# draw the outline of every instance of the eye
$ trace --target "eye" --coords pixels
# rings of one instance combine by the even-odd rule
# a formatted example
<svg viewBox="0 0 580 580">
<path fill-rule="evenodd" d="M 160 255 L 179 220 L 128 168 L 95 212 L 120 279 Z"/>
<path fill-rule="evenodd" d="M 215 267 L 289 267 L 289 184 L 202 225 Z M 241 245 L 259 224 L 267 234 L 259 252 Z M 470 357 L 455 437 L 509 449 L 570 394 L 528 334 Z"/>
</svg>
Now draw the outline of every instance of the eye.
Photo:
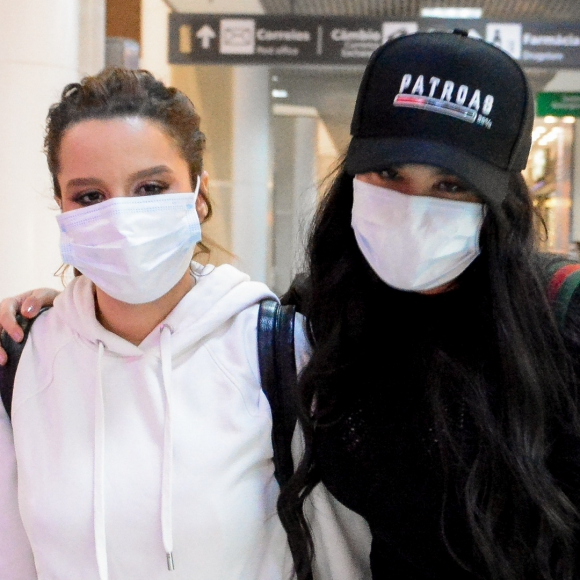
<svg viewBox="0 0 580 580">
<path fill-rule="evenodd" d="M 105 200 L 105 196 L 101 192 L 97 191 L 89 191 L 87 192 L 83 192 L 75 195 L 72 200 L 75 203 L 81 206 L 88 206 L 96 204 L 101 202 Z"/>
<path fill-rule="evenodd" d="M 452 180 L 442 180 L 435 185 L 435 189 L 440 192 L 443 192 L 453 194 L 462 194 L 470 191 L 468 187 L 464 184 L 458 181 Z"/>
<path fill-rule="evenodd" d="M 158 182 L 150 182 L 143 184 L 139 185 L 135 191 L 135 195 L 144 196 L 161 194 L 169 188 L 169 185 L 164 183 Z"/>
<path fill-rule="evenodd" d="M 391 166 L 380 172 L 379 171 L 379 176 L 384 180 L 388 181 L 392 181 L 400 179 L 401 177 L 399 170 L 396 166 Z"/>
<path fill-rule="evenodd" d="M 464 201 L 475 203 L 482 203 L 482 201 L 478 194 L 469 186 L 455 177 L 451 176 L 450 178 L 444 178 L 436 182 L 433 186 L 433 191 L 432 196 L 437 197 L 446 198 L 451 200 Z"/>
</svg>

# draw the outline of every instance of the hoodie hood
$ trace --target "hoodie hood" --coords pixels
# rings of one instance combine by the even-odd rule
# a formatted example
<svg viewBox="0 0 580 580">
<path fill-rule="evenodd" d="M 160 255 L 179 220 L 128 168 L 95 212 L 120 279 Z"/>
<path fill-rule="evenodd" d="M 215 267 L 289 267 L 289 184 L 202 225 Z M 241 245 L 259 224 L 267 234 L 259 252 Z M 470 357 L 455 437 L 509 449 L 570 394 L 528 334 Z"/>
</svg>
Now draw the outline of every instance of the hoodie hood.
<svg viewBox="0 0 580 580">
<path fill-rule="evenodd" d="M 222 265 L 218 267 L 211 265 L 205 266 L 192 262 L 192 271 L 196 284 L 182 299 L 161 324 L 157 327 L 137 346 L 104 328 L 96 318 L 94 284 L 83 275 L 76 277 L 56 299 L 54 305 L 54 313 L 78 335 L 95 346 L 102 343 L 106 350 L 119 356 L 139 356 L 150 350 L 159 348 L 159 329 L 163 326 L 170 327 L 172 335 L 171 348 L 173 357 L 179 356 L 181 352 L 199 341 L 240 312 L 266 298 L 276 298 L 265 284 L 249 280 L 249 276 L 230 265 Z"/>
<path fill-rule="evenodd" d="M 95 350 L 94 416 L 93 519 L 94 546 L 100 580 L 110 580 L 106 530 L 106 435 L 105 370 L 105 357 L 146 358 L 142 355 L 151 354 L 160 359 L 163 406 L 163 429 L 161 474 L 160 521 L 163 547 L 166 555 L 168 571 L 175 570 L 173 554 L 174 539 L 173 535 L 174 449 L 175 406 L 174 402 L 174 360 L 238 314 L 265 298 L 275 297 L 264 284 L 250 281 L 248 276 L 229 265 L 203 267 L 194 263 L 192 268 L 195 284 L 163 321 L 151 330 L 150 334 L 137 346 L 105 329 L 96 318 L 94 284 L 84 276 L 76 277 L 55 302 L 53 314 L 76 335 Z M 241 341 L 235 348 L 245 349 L 245 344 Z"/>
</svg>

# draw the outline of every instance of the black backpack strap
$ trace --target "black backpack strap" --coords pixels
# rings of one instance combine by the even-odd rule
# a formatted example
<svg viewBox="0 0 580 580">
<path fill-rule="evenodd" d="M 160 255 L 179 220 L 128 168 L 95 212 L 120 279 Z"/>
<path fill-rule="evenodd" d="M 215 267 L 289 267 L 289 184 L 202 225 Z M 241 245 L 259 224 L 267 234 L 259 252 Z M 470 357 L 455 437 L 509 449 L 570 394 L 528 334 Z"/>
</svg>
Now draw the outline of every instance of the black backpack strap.
<svg viewBox="0 0 580 580">
<path fill-rule="evenodd" d="M 7 354 L 8 358 L 6 365 L 0 367 L 0 393 L 3 405 L 9 417 L 11 417 L 11 408 L 15 376 L 18 364 L 32 325 L 38 316 L 28 319 L 17 313 L 16 318 L 19 325 L 22 327 L 24 334 L 23 340 L 19 343 L 15 341 L 3 330 L 0 335 L 0 344 Z M 49 308 L 45 307 L 40 310 L 39 315 Z"/>
<path fill-rule="evenodd" d="M 293 476 L 294 468 L 291 450 L 291 443 L 297 420 L 296 392 L 297 376 L 294 342 L 294 328 L 296 307 L 290 304 L 282 305 L 271 299 L 261 301 L 258 318 L 258 351 L 262 388 L 270 403 L 273 420 L 272 438 L 273 446 L 273 456 L 276 479 L 281 487 Z M 311 566 L 309 562 L 305 564 L 302 557 L 291 548 L 293 561 L 302 568 L 305 565 Z M 313 580 L 311 569 L 305 577 L 309 580 Z"/>
<path fill-rule="evenodd" d="M 260 304 L 258 319 L 258 356 L 262 388 L 267 397 L 271 407 L 273 423 L 272 435 L 275 475 L 280 486 L 287 482 L 294 472 L 294 468 L 291 450 L 291 443 L 297 418 L 294 396 L 297 382 L 297 373 L 294 346 L 294 327 L 295 307 L 290 305 L 282 306 L 274 299 L 265 299 Z"/>
</svg>

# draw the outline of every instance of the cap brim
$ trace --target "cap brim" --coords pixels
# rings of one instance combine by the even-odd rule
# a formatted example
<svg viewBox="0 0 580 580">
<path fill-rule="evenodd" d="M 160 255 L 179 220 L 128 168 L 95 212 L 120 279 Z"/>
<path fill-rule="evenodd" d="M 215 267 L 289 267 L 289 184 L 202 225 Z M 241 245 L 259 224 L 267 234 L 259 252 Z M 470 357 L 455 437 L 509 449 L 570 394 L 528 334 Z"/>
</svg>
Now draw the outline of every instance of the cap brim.
<svg viewBox="0 0 580 580">
<path fill-rule="evenodd" d="M 390 165 L 410 163 L 432 165 L 443 169 L 457 176 L 464 181 L 487 202 L 501 203 L 507 194 L 510 177 L 510 172 L 497 167 L 471 155 L 460 149 L 438 142 L 412 138 L 391 138 L 353 137 L 349 146 L 345 161 L 345 170 L 352 175 L 384 170 Z"/>
</svg>

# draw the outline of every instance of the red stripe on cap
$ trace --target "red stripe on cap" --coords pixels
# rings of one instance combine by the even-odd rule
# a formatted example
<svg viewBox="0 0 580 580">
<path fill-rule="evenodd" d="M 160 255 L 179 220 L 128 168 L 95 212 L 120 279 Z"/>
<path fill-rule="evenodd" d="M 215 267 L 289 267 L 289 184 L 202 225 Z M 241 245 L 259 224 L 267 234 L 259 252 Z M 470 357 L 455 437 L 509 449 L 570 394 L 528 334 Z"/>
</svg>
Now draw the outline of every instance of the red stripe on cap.
<svg viewBox="0 0 580 580">
<path fill-rule="evenodd" d="M 573 273 L 580 270 L 580 265 L 572 264 L 570 265 L 564 266 L 556 271 L 551 280 L 549 284 L 547 292 L 548 294 L 548 298 L 552 301 L 556 299 L 559 292 L 566 279 Z"/>
<path fill-rule="evenodd" d="M 424 104 L 427 102 L 427 98 L 425 97 L 413 95 L 407 95 L 399 94 L 395 97 L 394 104 L 401 103 L 417 103 Z"/>
</svg>

